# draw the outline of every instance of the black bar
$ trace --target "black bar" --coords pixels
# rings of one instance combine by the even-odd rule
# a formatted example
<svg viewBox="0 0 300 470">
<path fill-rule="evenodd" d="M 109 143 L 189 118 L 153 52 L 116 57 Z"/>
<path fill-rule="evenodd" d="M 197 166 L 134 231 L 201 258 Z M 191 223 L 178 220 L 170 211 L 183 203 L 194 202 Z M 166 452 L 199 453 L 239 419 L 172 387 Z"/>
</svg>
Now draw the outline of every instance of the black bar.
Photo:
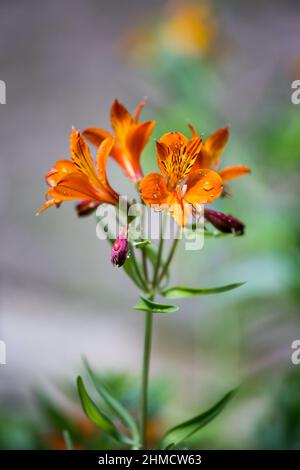
<svg viewBox="0 0 300 470">
<path fill-rule="evenodd" d="M 284 468 L 288 465 L 293 465 L 298 464 L 300 457 L 299 451 L 258 451 L 254 450 L 236 451 L 231 450 L 227 451 L 199 450 L 165 451 L 61 451 L 20 451 L 4 450 L 0 452 L 0 469 L 10 468 L 15 465 L 21 468 L 28 465 L 32 468 L 53 468 L 58 464 L 64 468 L 100 468 L 104 466 L 117 466 L 121 468 L 128 468 L 132 469 L 140 467 L 142 465 L 160 465 L 164 466 L 191 465 L 201 468 L 220 468 L 224 466 L 231 468 L 243 468 L 243 466 L 263 465 L 267 468 L 274 467 L 279 467 Z"/>
</svg>

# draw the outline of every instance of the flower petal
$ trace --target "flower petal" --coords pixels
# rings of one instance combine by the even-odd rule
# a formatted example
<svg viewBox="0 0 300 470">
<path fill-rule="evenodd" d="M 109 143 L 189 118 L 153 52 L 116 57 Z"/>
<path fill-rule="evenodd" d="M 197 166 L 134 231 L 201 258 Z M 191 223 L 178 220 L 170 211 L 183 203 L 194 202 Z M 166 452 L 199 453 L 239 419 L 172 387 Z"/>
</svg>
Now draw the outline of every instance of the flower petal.
<svg viewBox="0 0 300 470">
<path fill-rule="evenodd" d="M 58 199 L 52 199 L 45 201 L 43 205 L 35 215 L 38 216 L 43 212 L 50 207 L 54 205 L 58 205 L 57 206 L 62 202 Z"/>
<path fill-rule="evenodd" d="M 249 167 L 242 165 L 236 165 L 238 166 L 233 166 L 227 167 L 223 169 L 219 172 L 219 174 L 224 182 L 226 182 L 240 177 L 246 174 L 251 172 L 251 170 Z"/>
<path fill-rule="evenodd" d="M 186 192 L 184 196 L 184 200 L 192 204 L 208 204 L 212 202 L 220 196 L 222 192 L 222 178 L 215 172 L 211 170 L 207 169 L 202 169 L 195 172 L 191 173 L 188 177 L 186 181 L 187 188 Z"/>
<path fill-rule="evenodd" d="M 58 185 L 48 190 L 47 196 L 62 201 L 82 199 L 87 200 L 96 200 L 100 202 L 105 202 L 115 204 L 115 199 L 107 192 L 103 190 L 96 190 L 90 183 L 88 178 L 83 174 L 76 172 L 65 177 L 59 181 Z"/>
<path fill-rule="evenodd" d="M 108 181 L 106 174 L 106 166 L 108 157 L 114 144 L 114 139 L 110 136 L 103 140 L 98 149 L 97 154 L 97 162 L 98 176 L 101 183 L 106 190 L 118 201 L 118 194 L 113 190 Z"/>
<path fill-rule="evenodd" d="M 175 200 L 169 207 L 169 211 L 172 216 L 175 220 L 179 227 L 184 227 L 188 222 L 189 217 L 191 212 L 191 206 L 188 204 L 183 200 Z"/>
<path fill-rule="evenodd" d="M 138 105 L 135 110 L 133 118 L 133 121 L 136 123 L 138 123 L 140 115 L 141 112 L 146 103 L 146 101 L 144 98 Z"/>
<path fill-rule="evenodd" d="M 46 183 L 50 186 L 55 186 L 59 180 L 65 176 L 70 173 L 76 172 L 77 170 L 74 163 L 72 161 L 68 160 L 58 160 L 54 165 L 52 169 L 47 173 L 45 179 L 46 179 Z"/>
<path fill-rule="evenodd" d="M 141 180 L 139 187 L 143 201 L 149 206 L 153 205 L 157 205 L 166 204 L 168 200 L 168 190 L 164 178 L 160 174 L 156 173 L 150 173 Z"/>
<path fill-rule="evenodd" d="M 156 141 L 156 150 L 157 160 L 158 166 L 163 176 L 168 179 L 169 177 L 169 168 L 171 164 L 172 159 L 172 155 L 170 151 L 168 146 L 164 143 L 160 141 Z"/>
<path fill-rule="evenodd" d="M 87 128 L 82 134 L 87 140 L 98 147 L 104 139 L 108 138 L 109 137 L 113 137 L 111 133 L 101 128 Z M 122 156 L 122 150 L 120 146 L 117 142 L 115 142 L 110 152 L 110 156 L 114 158 L 118 161 Z"/>
<path fill-rule="evenodd" d="M 96 187 L 100 189 L 99 184 L 99 180 L 97 176 L 93 161 L 88 146 L 82 137 L 80 133 L 74 128 L 70 137 L 70 155 L 72 160 L 79 171 L 88 178 L 90 182 Z"/>
<path fill-rule="evenodd" d="M 204 142 L 204 146 L 205 150 L 210 156 L 210 166 L 218 162 L 220 157 L 229 138 L 229 130 L 227 126 L 218 130 L 208 137 Z"/>
<path fill-rule="evenodd" d="M 140 163 L 141 154 L 149 139 L 153 129 L 156 123 L 155 121 L 148 121 L 132 126 L 127 135 L 126 140 L 126 146 L 127 152 L 131 162 L 133 169 L 136 174 L 136 179 L 140 179 L 142 175 L 139 161 Z"/>
<path fill-rule="evenodd" d="M 170 133 L 165 133 L 159 140 L 159 142 L 164 144 L 171 148 L 173 151 L 184 144 L 188 144 L 188 140 L 186 136 L 185 136 L 180 132 L 168 132 Z"/>
<path fill-rule="evenodd" d="M 127 134 L 133 122 L 132 118 L 126 107 L 121 103 L 117 100 L 115 100 L 111 108 L 110 114 L 111 120 L 111 125 L 118 140 L 124 145 Z"/>
<path fill-rule="evenodd" d="M 198 157 L 192 170 L 193 172 L 204 168 L 210 168 L 214 165 L 218 165 L 221 155 L 228 140 L 229 136 L 229 131 L 227 127 L 218 130 L 207 138 L 203 143 L 201 150 Z"/>
<path fill-rule="evenodd" d="M 168 181 L 168 187 L 172 190 L 187 176 L 193 167 L 197 157 L 201 148 L 202 137 L 201 136 L 188 140 L 185 136 L 178 132 L 165 134 L 157 143 L 157 157 L 158 165 L 162 173 Z"/>
</svg>

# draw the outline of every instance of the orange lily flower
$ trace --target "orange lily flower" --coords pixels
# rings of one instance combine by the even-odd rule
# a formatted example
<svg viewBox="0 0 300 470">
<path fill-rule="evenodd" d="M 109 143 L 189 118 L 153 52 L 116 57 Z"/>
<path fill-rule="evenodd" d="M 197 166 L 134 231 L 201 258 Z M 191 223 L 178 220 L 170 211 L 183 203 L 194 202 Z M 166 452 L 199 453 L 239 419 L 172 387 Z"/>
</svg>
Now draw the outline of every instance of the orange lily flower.
<svg viewBox="0 0 300 470">
<path fill-rule="evenodd" d="M 127 176 L 135 183 L 140 180 L 143 176 L 140 164 L 140 160 L 142 152 L 146 145 L 149 139 L 156 121 L 152 121 L 138 122 L 141 111 L 145 104 L 144 100 L 138 105 L 133 116 L 129 112 L 124 105 L 115 99 L 111 107 L 110 113 L 111 125 L 115 140 L 112 148 L 110 154 L 122 168 Z M 82 133 L 87 139 L 98 147 L 104 139 L 112 134 L 102 128 L 88 128 Z"/>
<path fill-rule="evenodd" d="M 37 214 L 38 215 L 48 208 L 54 205 L 59 206 L 63 201 L 72 200 L 81 200 L 79 206 L 89 209 L 97 207 L 101 203 L 117 204 L 120 196 L 113 190 L 108 181 L 106 175 L 106 163 L 109 155 L 114 144 L 114 140 L 111 136 L 103 140 L 97 151 L 97 165 L 95 166 L 88 147 L 81 135 L 76 129 L 73 129 L 70 139 L 70 152 L 71 160 L 58 160 L 50 171 L 46 175 L 46 182 L 50 188 L 45 195 L 47 199 Z M 79 210 L 79 215 L 82 215 Z"/>
<path fill-rule="evenodd" d="M 218 172 L 224 183 L 237 178 L 251 172 L 250 168 L 244 165 L 228 166 L 219 171 L 220 159 L 229 138 L 229 130 L 227 126 L 218 130 L 211 135 L 207 137 L 202 146 L 201 150 L 193 168 L 193 171 L 197 171 L 201 168 L 211 168 Z M 193 126 L 189 125 L 193 138 L 197 137 L 197 134 Z"/>
<path fill-rule="evenodd" d="M 162 174 L 152 173 L 143 178 L 139 186 L 142 198 L 145 203 L 159 210 L 161 210 L 167 207 L 179 226 L 182 227 L 187 223 L 191 209 L 191 205 L 197 209 L 198 205 L 212 203 L 222 192 L 222 179 L 216 172 L 209 169 L 199 169 L 191 173 L 191 171 L 201 150 L 202 144 L 202 136 L 196 136 L 189 140 L 188 138 L 179 132 L 172 132 L 163 135 L 161 139 L 156 143 L 158 165 Z"/>
</svg>

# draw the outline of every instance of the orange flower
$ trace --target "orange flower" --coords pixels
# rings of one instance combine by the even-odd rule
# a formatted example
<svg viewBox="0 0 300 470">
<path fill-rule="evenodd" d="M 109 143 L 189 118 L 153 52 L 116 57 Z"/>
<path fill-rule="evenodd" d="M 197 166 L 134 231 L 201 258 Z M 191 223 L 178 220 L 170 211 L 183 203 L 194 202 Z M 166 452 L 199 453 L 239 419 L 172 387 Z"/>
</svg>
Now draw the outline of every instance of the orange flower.
<svg viewBox="0 0 300 470">
<path fill-rule="evenodd" d="M 45 195 L 47 199 L 37 214 L 38 215 L 49 207 L 54 205 L 59 206 L 63 201 L 72 200 L 81 200 L 80 206 L 86 206 L 86 208 L 96 207 L 101 203 L 117 204 L 119 196 L 111 187 L 106 176 L 106 163 L 109 155 L 114 144 L 114 140 L 111 136 L 103 140 L 97 151 L 97 165 L 95 166 L 91 155 L 87 145 L 78 131 L 73 129 L 70 139 L 70 152 L 71 160 L 58 160 L 50 171 L 46 175 L 46 181 L 50 188 Z"/>
<path fill-rule="evenodd" d="M 217 173 L 209 169 L 199 169 L 190 173 L 201 150 L 202 144 L 202 136 L 195 136 L 190 140 L 179 132 L 171 132 L 163 135 L 161 139 L 156 143 L 158 165 L 162 174 L 152 173 L 144 177 L 140 183 L 141 197 L 146 204 L 153 206 L 159 210 L 167 207 L 180 227 L 184 226 L 187 222 L 190 212 L 191 205 L 197 209 L 197 205 L 210 203 L 218 197 L 219 197 L 222 191 L 222 179 Z"/>
<path fill-rule="evenodd" d="M 139 118 L 141 111 L 145 104 L 144 100 L 138 105 L 133 116 L 128 111 L 124 105 L 117 100 L 112 103 L 110 114 L 111 124 L 114 133 L 115 141 L 110 153 L 111 157 L 113 157 L 122 168 L 130 179 L 135 183 L 140 180 L 143 176 L 140 164 L 141 154 L 148 141 L 156 121 L 147 121 L 139 123 Z M 112 135 L 107 131 L 100 128 L 88 128 L 82 133 L 88 140 L 98 147 L 104 139 Z"/>
<path fill-rule="evenodd" d="M 193 168 L 193 172 L 204 168 L 211 168 L 218 172 L 224 183 L 226 183 L 231 180 L 238 178 L 250 172 L 250 168 L 244 165 L 239 165 L 226 167 L 219 171 L 218 170 L 220 163 L 220 159 L 229 138 L 229 130 L 227 126 L 218 130 L 211 135 L 204 141 L 200 152 Z M 197 134 L 193 126 L 189 125 L 193 138 L 197 137 Z"/>
<path fill-rule="evenodd" d="M 209 4 L 195 4 L 195 2 L 185 1 L 183 4 L 171 2 L 166 12 L 166 18 L 162 26 L 160 41 L 164 47 L 180 55 L 192 57 L 197 57 L 207 52 L 212 46 L 215 40 L 217 32 L 217 23 L 212 10 Z"/>
</svg>

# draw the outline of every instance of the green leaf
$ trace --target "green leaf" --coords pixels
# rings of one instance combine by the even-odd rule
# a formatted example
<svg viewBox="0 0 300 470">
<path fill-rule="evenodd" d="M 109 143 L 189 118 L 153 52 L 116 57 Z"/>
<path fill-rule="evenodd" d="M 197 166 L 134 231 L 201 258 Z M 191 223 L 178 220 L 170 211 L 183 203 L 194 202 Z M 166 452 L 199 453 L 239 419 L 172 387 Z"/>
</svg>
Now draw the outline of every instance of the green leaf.
<svg viewBox="0 0 300 470">
<path fill-rule="evenodd" d="M 77 385 L 80 398 L 83 409 L 87 416 L 95 425 L 115 439 L 119 442 L 128 445 L 132 445 L 133 441 L 128 438 L 124 435 L 120 433 L 117 429 L 114 424 L 106 414 L 100 410 L 94 402 L 89 396 L 85 388 L 82 378 L 79 376 L 77 379 Z"/>
<path fill-rule="evenodd" d="M 228 393 L 217 403 L 211 408 L 205 412 L 195 417 L 172 428 L 167 432 L 163 438 L 162 443 L 162 449 L 170 449 L 186 440 L 198 431 L 205 426 L 216 417 L 223 410 L 226 405 L 235 394 L 237 390 L 236 388 Z"/>
<path fill-rule="evenodd" d="M 235 283 L 223 286 L 216 287 L 212 288 L 196 288 L 184 286 L 178 286 L 166 289 L 160 292 L 160 294 L 167 298 L 171 299 L 175 299 L 184 298 L 202 295 L 206 295 L 220 293 L 229 291 L 239 287 L 245 284 L 245 281 L 240 283 Z"/>
<path fill-rule="evenodd" d="M 65 412 L 63 411 L 55 404 L 42 392 L 39 391 L 35 393 L 35 398 L 37 401 L 40 410 L 44 417 L 54 428 L 67 430 L 72 436 L 76 441 L 80 441 L 82 437 L 80 433 L 74 423 L 69 417 L 64 414 Z"/>
<path fill-rule="evenodd" d="M 228 233 L 222 232 L 215 230 L 211 231 L 207 229 L 205 229 L 204 232 L 204 236 L 207 237 L 214 238 L 218 238 L 231 237 L 231 238 L 235 236 L 234 233 Z"/>
<path fill-rule="evenodd" d="M 123 268 L 125 272 L 131 279 L 136 285 L 139 288 L 144 291 L 145 290 L 144 286 L 141 281 L 136 269 L 136 267 L 134 261 L 132 257 L 129 257 L 123 266 Z M 141 272 L 141 267 L 139 262 L 136 260 L 138 267 L 138 268 Z"/>
<path fill-rule="evenodd" d="M 140 249 L 144 248 L 152 243 L 151 242 L 150 240 L 141 240 L 143 241 L 134 242 L 133 244 L 135 248 L 139 248 Z"/>
<path fill-rule="evenodd" d="M 95 387 L 99 394 L 105 402 L 110 408 L 121 420 L 124 424 L 131 432 L 132 436 L 135 440 L 137 444 L 140 438 L 139 433 L 138 427 L 133 418 L 122 404 L 118 400 L 113 397 L 104 384 L 100 382 L 99 378 L 94 373 L 87 360 L 84 358 L 83 360 L 84 364 Z"/>
<path fill-rule="evenodd" d="M 74 448 L 70 434 L 68 430 L 64 430 L 63 433 L 63 437 L 66 445 L 66 449 L 69 450 L 74 450 Z"/>
<path fill-rule="evenodd" d="M 172 305 L 163 304 L 154 302 L 150 300 L 147 297 L 140 295 L 141 300 L 138 304 L 134 306 L 134 309 L 142 311 L 150 312 L 155 313 L 171 313 L 176 311 L 179 309 L 178 306 Z"/>
</svg>

